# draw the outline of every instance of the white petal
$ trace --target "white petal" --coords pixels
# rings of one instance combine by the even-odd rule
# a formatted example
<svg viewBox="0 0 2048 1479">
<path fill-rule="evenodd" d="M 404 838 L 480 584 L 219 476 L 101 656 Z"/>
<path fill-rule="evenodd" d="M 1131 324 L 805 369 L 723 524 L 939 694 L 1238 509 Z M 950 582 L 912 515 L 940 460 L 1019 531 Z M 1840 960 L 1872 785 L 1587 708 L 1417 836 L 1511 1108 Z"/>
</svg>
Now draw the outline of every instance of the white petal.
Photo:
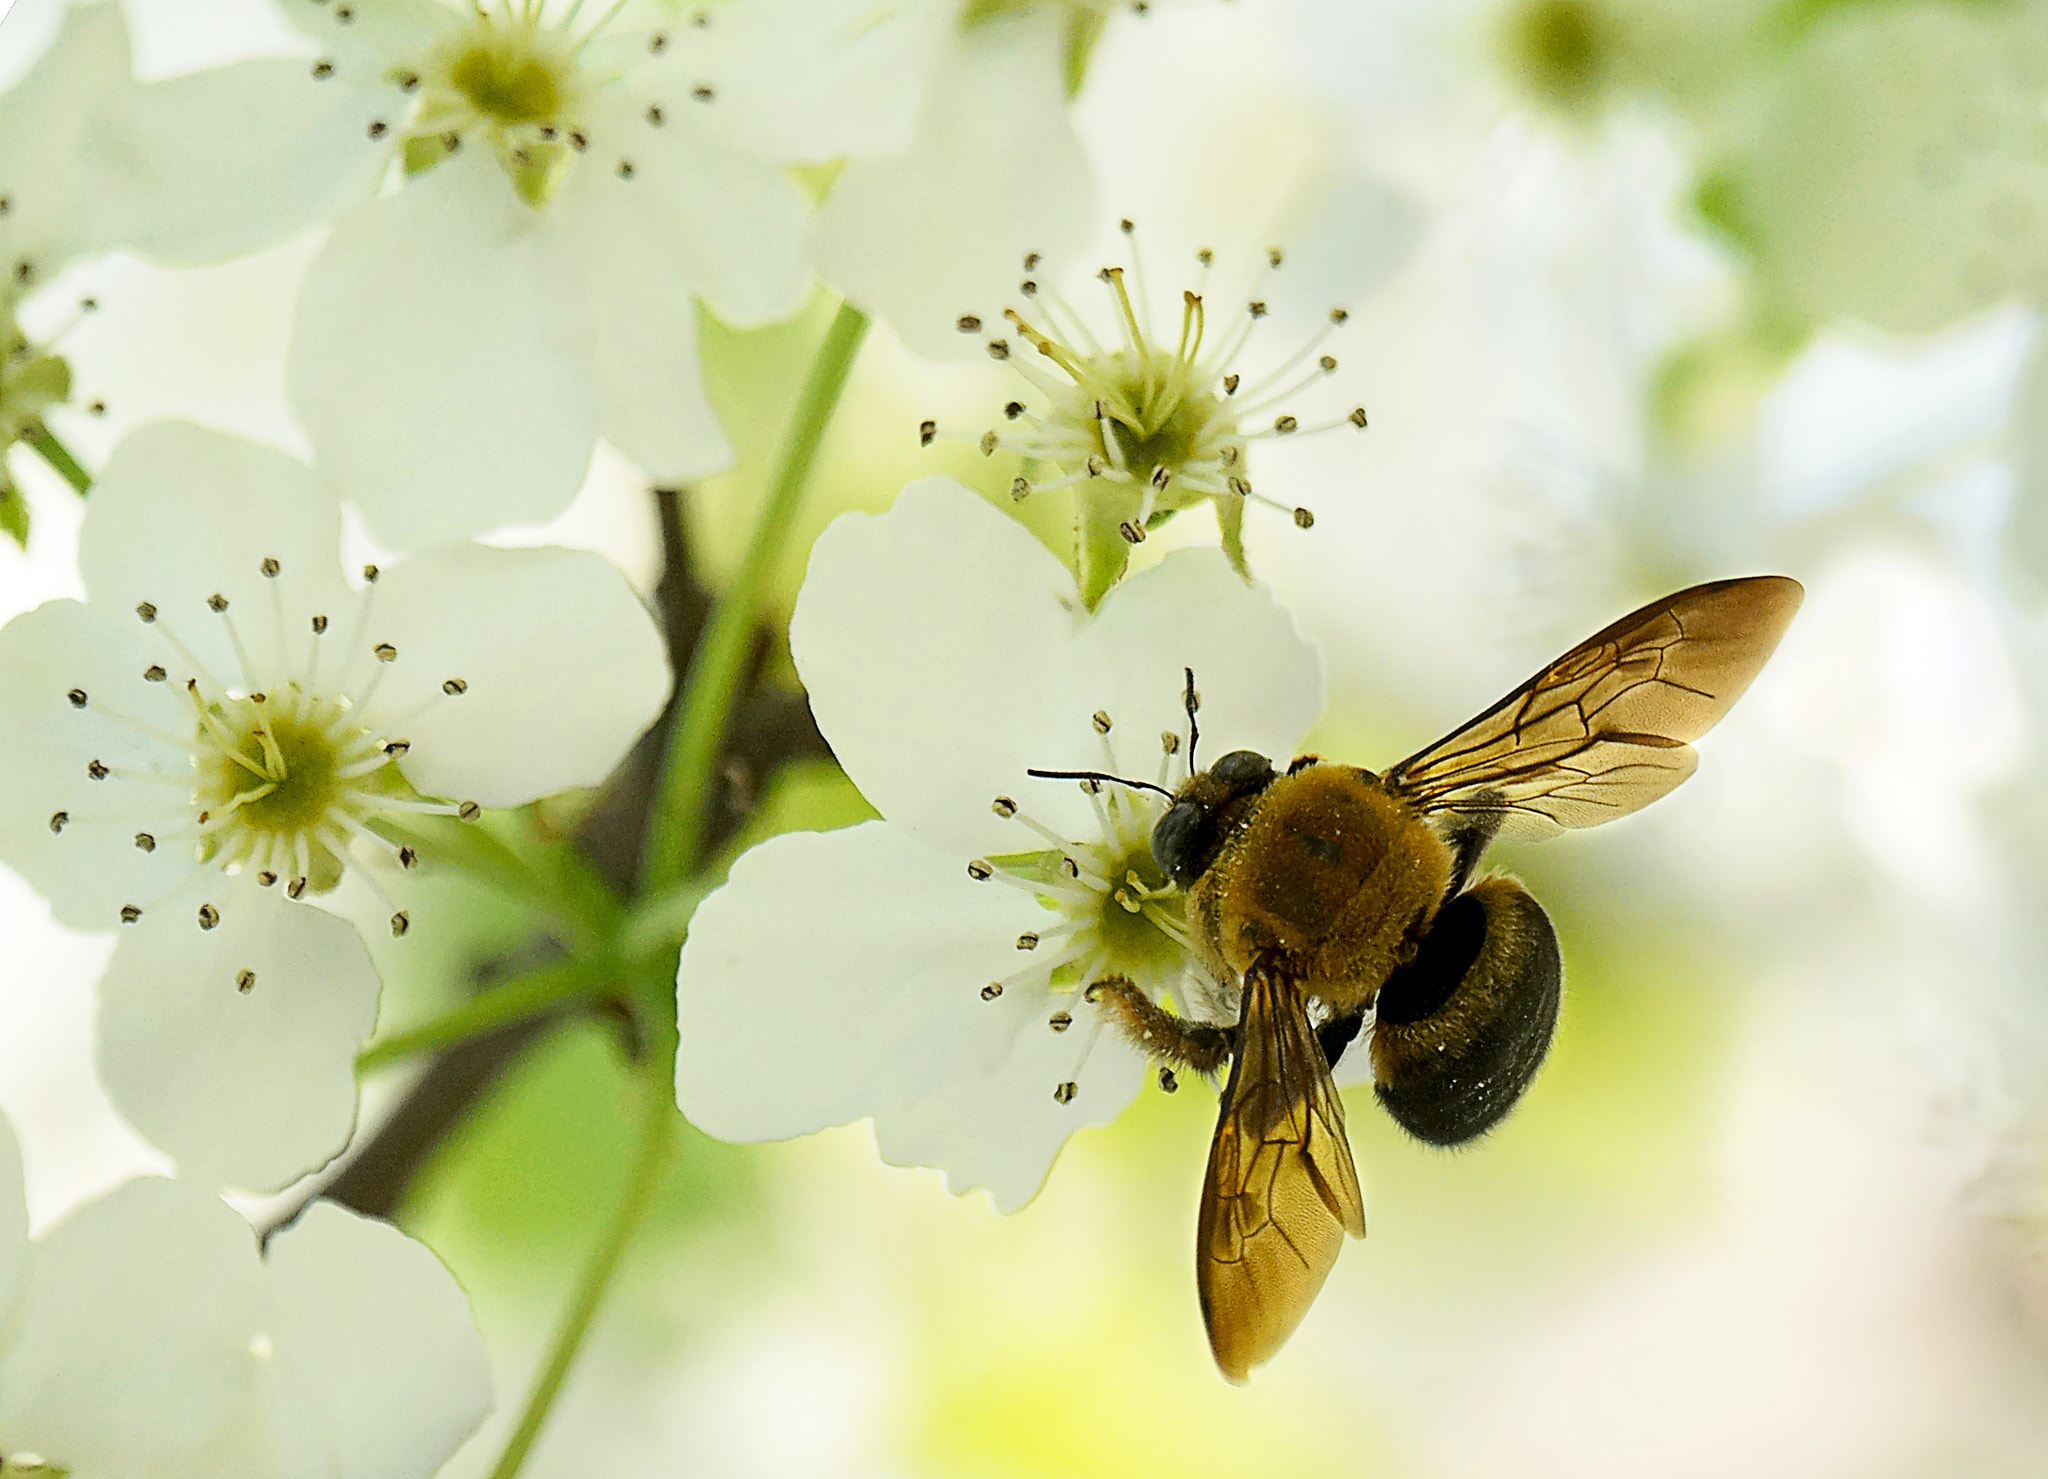
<svg viewBox="0 0 2048 1479">
<path fill-rule="evenodd" d="M 686 61 L 716 85 L 716 105 L 702 109 L 703 126 L 742 150 L 766 159 L 820 161 L 840 156 L 900 153 L 910 146 L 912 127 L 948 34 L 956 23 L 961 0 L 902 0 L 885 8 L 866 0 L 748 0 L 719 10 L 715 24 L 693 37 Z"/>
<path fill-rule="evenodd" d="M 613 97 L 604 112 L 613 122 L 603 135 L 625 137 L 617 162 L 585 157 L 548 210 L 596 248 L 588 265 L 593 273 L 609 270 L 621 256 L 651 256 L 730 324 L 748 328 L 788 316 L 801 306 L 808 277 L 802 247 L 810 215 L 803 195 L 773 164 L 735 152 L 697 126 L 687 101 L 671 104 L 665 124 L 650 128 L 636 115 L 622 115 L 625 98 Z"/>
<path fill-rule="evenodd" d="M 15 260 L 27 255 L 39 281 L 47 281 L 64 259 L 118 242 L 121 233 L 110 222 L 109 177 L 119 175 L 118 157 L 127 141 L 121 105 L 132 95 L 127 32 L 118 6 L 109 3 L 69 7 L 49 48 L 24 77 L 0 99 L 0 191 L 9 197 L 7 240 Z"/>
<path fill-rule="evenodd" d="M 223 682 L 251 688 L 274 682 L 281 672 L 303 660 L 312 614 L 348 611 L 354 599 L 339 570 L 340 509 L 301 463 L 268 447 L 184 423 L 162 422 L 139 428 L 116 445 L 95 488 L 80 533 L 80 568 L 94 603 L 127 614 L 145 600 L 158 608 L 157 643 L 171 632 Z M 229 623 L 240 636 L 254 671 L 244 671 L 230 640 Z M 182 679 L 190 671 L 164 646 L 158 659 Z M 277 559 L 282 573 L 274 580 L 260 573 L 265 559 Z M 207 604 L 216 593 L 229 599 L 226 619 Z"/>
<path fill-rule="evenodd" d="M 1148 1073 L 1148 1060 L 1113 1031 L 1097 1023 L 1087 1003 L 1065 998 L 1042 1003 L 1045 1013 L 1016 1038 L 1009 1058 L 993 1077 L 961 1077 L 903 1112 L 875 1116 L 875 1137 L 881 1156 L 892 1164 L 938 1167 L 955 1194 L 985 1187 L 999 1212 L 1018 1211 L 1036 1195 L 1066 1139 L 1077 1129 L 1109 1122 L 1135 1097 Z M 1075 1020 L 1064 1032 L 1052 1032 L 1044 1020 L 1055 1010 L 1069 1011 Z M 1060 1102 L 1067 1084 L 1074 1086 L 1071 1098 Z"/>
<path fill-rule="evenodd" d="M 139 1132 L 176 1159 L 188 1178 L 256 1191 L 275 1190 L 328 1161 L 346 1144 L 355 1116 L 354 1057 L 374 1023 L 379 979 L 352 925 L 313 907 L 284 900 L 249 881 L 222 878 L 206 897 L 222 916 L 216 929 L 201 929 L 190 898 L 150 910 L 139 924 L 123 931 L 100 986 L 96 1063 L 112 1100 Z M 239 990 L 239 972 L 255 975 L 250 990 Z"/>
<path fill-rule="evenodd" d="M 932 477 L 907 485 L 887 515 L 848 514 L 834 520 L 817 540 L 790 624 L 791 649 L 820 728 L 849 777 L 882 814 L 936 847 L 959 853 L 1016 850 L 1030 841 L 989 811 L 994 797 L 1007 794 L 1053 826 L 1088 826 L 1093 815 L 1072 785 L 1032 780 L 1027 768 L 1099 768 L 1103 757 L 1088 717 L 1117 697 L 1092 647 L 1076 634 L 1078 599 L 1068 572 L 1031 534 L 947 477 Z"/>
<path fill-rule="evenodd" d="M 9 1328 L 9 1311 L 26 1265 L 28 1254 L 28 1217 L 23 1166 L 18 1142 L 10 1122 L 0 1113 L 0 1331 Z M 0 1348 L 4 1348 L 6 1341 L 0 1337 Z"/>
<path fill-rule="evenodd" d="M 1321 656 L 1264 584 L 1246 585 L 1217 549 L 1182 550 L 1113 589 L 1102 602 L 1090 633 L 1106 665 L 1115 674 L 1118 697 L 1110 711 L 1119 729 L 1131 733 L 1118 752 L 1128 765 L 1135 754 L 1151 758 L 1162 730 L 1186 736 L 1183 671 L 1193 669 L 1199 696 L 1200 765 L 1238 748 L 1251 749 L 1275 758 L 1289 758 L 1324 706 Z"/>
<path fill-rule="evenodd" d="M 994 882 L 974 883 L 960 861 L 920 846 L 886 823 L 869 823 L 832 833 L 787 833 L 749 851 L 695 914 L 679 968 L 677 1102 L 694 1124 L 724 1139 L 754 1141 L 786 1137 L 908 1106 L 961 1075 L 979 1075 L 1002 1061 L 1020 1026 L 1012 999 L 983 1000 L 983 986 L 1017 969 L 1016 936 L 1045 915 L 1027 895 Z"/>
<path fill-rule="evenodd" d="M 429 1250 L 391 1226 L 321 1201 L 273 1240 L 266 1255 L 263 1330 L 271 1342 L 273 1418 L 285 1460 L 280 1479 L 426 1479 L 474 1428 L 491 1406 L 489 1371 L 480 1337 L 461 1287 Z"/>
<path fill-rule="evenodd" d="M 252 1230 L 227 1205 L 184 1183 L 152 1178 L 134 1181 L 77 1211 L 48 1233 L 35 1249 L 19 1307 L 16 1340 L 0 1363 L 0 1427 L 10 1451 L 38 1453 L 80 1475 L 158 1474 L 158 1458 L 197 1446 L 240 1405 L 255 1374 L 249 1343 L 256 1310 L 258 1263 Z"/>
<path fill-rule="evenodd" d="M 623 222 L 603 221 L 614 230 L 588 229 L 577 233 L 586 306 L 590 317 L 603 435 L 657 484 L 677 485 L 725 467 L 730 461 L 730 445 L 706 394 L 698 356 L 698 306 L 692 280 L 676 270 L 666 238 L 618 229 Z M 635 199 L 644 207 L 651 198 L 644 191 Z"/>
<path fill-rule="evenodd" d="M 342 219 L 308 272 L 288 352 L 287 387 L 325 479 L 360 507 L 379 540 L 404 547 L 461 538 L 512 522 L 543 522 L 566 508 L 579 487 L 598 432 L 586 335 L 566 313 L 558 245 L 513 193 L 489 149 L 477 146 L 410 180 L 401 190 Z"/>
<path fill-rule="evenodd" d="M 389 162 L 391 149 L 368 134 L 373 119 L 395 122 L 405 100 L 389 88 L 353 86 L 338 76 L 315 80 L 310 60 L 258 58 L 137 88 L 133 110 L 138 147 L 131 156 L 123 239 L 165 265 L 189 268 L 274 246 L 330 219 L 345 207 L 370 196 Z"/>
<path fill-rule="evenodd" d="M 412 741 L 402 764 L 408 778 L 424 793 L 502 807 L 603 780 L 662 708 L 670 683 L 666 654 L 653 621 L 620 572 L 598 554 L 558 548 L 499 549 L 467 546 L 432 551 L 402 563 L 379 580 L 375 610 L 376 629 L 399 650 L 365 713 L 366 722 Z M 458 678 L 467 688 L 458 697 L 445 694 L 443 683 Z"/>
<path fill-rule="evenodd" d="M 980 344 L 954 328 L 959 314 L 974 311 L 991 325 L 1014 296 L 1024 254 L 1037 250 L 1062 261 L 1086 242 L 1095 206 L 1087 161 L 1067 117 L 1063 72 L 1065 11 L 1048 5 L 1026 14 L 983 22 L 957 35 L 916 123 L 916 141 L 909 152 L 892 158 L 855 160 L 844 169 L 820 211 L 812 258 L 822 276 L 890 326 L 913 351 L 933 357 L 954 357 Z"/>
<path fill-rule="evenodd" d="M 0 858 L 21 872 L 50 902 L 57 919 L 76 929 L 112 929 L 124 904 L 144 905 L 171 890 L 194 867 L 192 838 L 177 842 L 175 834 L 191 824 L 179 811 L 189 785 L 189 756 L 170 742 L 196 723 L 181 685 L 145 682 L 141 673 L 157 656 L 147 649 L 143 624 L 87 604 L 57 600 L 18 617 L 0 631 L 0 770 Z M 165 834 L 153 851 L 144 853 L 133 842 L 137 832 Z M 113 771 L 97 782 L 87 774 L 93 760 Z M 87 694 L 85 708 L 74 707 L 67 696 L 74 689 Z M 160 773 L 172 783 L 159 785 L 135 772 Z"/>
</svg>

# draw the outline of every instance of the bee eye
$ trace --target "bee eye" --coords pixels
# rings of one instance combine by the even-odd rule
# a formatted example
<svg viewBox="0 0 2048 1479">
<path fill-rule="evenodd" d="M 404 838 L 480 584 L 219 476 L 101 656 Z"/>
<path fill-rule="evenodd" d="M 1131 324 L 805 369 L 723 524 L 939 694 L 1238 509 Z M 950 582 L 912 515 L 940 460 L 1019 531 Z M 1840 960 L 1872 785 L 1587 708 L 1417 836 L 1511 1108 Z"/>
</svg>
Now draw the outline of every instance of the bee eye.
<svg viewBox="0 0 2048 1479">
<path fill-rule="evenodd" d="M 1561 956 L 1549 918 L 1532 896 L 1509 878 L 1490 878 L 1454 898 L 1439 911 L 1414 960 L 1391 975 L 1378 994 L 1371 1044 L 1376 1097 L 1401 1126 L 1426 1143 L 1448 1146 L 1474 1139 L 1504 1118 L 1528 1087 L 1550 1044 L 1560 1000 Z"/>
<path fill-rule="evenodd" d="M 1225 755 L 1211 767 L 1211 774 L 1232 792 L 1253 792 L 1261 789 L 1273 778 L 1272 764 L 1266 756 L 1247 750 L 1239 750 Z"/>
<path fill-rule="evenodd" d="M 1190 888 L 1201 874 L 1200 840 L 1208 815 L 1208 808 L 1194 801 L 1179 801 L 1168 809 L 1155 824 L 1151 837 L 1151 847 L 1155 861 L 1166 875 L 1181 888 Z"/>
</svg>

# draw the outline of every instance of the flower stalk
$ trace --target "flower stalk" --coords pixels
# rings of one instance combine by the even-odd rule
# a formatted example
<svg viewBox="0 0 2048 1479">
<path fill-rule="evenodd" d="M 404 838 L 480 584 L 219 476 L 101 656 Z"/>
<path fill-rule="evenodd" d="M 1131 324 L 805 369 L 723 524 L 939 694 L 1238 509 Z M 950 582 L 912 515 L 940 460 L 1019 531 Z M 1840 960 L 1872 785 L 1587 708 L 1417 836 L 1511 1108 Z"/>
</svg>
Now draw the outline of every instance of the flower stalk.
<svg viewBox="0 0 2048 1479">
<path fill-rule="evenodd" d="M 37 423 L 28 428 L 22 436 L 22 442 L 32 450 L 81 497 L 87 495 L 93 486 L 94 478 L 62 443 L 43 424 Z"/>
</svg>

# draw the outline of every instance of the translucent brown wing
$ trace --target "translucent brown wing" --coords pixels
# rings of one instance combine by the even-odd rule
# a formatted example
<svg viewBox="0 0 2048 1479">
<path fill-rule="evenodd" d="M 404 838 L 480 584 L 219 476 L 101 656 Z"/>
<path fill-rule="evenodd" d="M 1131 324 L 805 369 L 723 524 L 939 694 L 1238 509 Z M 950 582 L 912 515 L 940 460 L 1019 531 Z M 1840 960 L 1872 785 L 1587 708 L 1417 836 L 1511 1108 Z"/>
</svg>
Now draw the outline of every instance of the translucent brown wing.
<svg viewBox="0 0 2048 1479">
<path fill-rule="evenodd" d="M 1260 961 L 1246 975 L 1238 1044 L 1212 1144 L 1198 1218 L 1196 1283 L 1215 1361 L 1228 1380 L 1238 1383 L 1285 1344 L 1321 1288 L 1346 1235 L 1365 1235 L 1362 1198 L 1345 1135 L 1343 1109 L 1296 983 Z"/>
<path fill-rule="evenodd" d="M 1635 811 L 1678 786 L 1697 766 L 1691 742 L 1716 724 L 1756 676 L 1784 633 L 1804 594 L 1798 582 L 1782 576 L 1760 576 L 1699 585 L 1650 603 L 1580 643 L 1469 723 L 1386 772 L 1384 785 L 1425 813 L 1468 817 L 1504 836 L 1536 837 L 1608 821 Z"/>
</svg>

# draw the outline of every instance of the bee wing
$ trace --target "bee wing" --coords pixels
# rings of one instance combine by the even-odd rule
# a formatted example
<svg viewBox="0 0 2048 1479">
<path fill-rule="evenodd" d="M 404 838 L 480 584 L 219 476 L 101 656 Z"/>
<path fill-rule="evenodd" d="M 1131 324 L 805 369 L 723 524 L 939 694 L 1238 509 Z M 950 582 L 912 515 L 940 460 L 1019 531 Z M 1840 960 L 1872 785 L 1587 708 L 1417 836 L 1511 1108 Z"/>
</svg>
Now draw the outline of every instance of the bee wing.
<svg viewBox="0 0 2048 1479">
<path fill-rule="evenodd" d="M 1269 1359 L 1290 1336 L 1321 1288 L 1346 1235 L 1366 1234 L 1362 1198 L 1345 1134 L 1343 1110 L 1296 982 L 1258 962 L 1247 972 L 1237 1048 L 1211 1148 L 1198 1217 L 1196 1284 L 1214 1358 L 1229 1381 L 1243 1383 L 1251 1367 Z"/>
<path fill-rule="evenodd" d="M 1469 818 L 1500 836 L 1540 837 L 1621 817 L 1668 793 L 1692 773 L 1698 758 L 1689 743 L 1716 724 L 1756 676 L 1782 636 L 1803 596 L 1802 586 L 1785 576 L 1761 576 L 1702 584 L 1650 603 L 1577 645 L 1462 728 L 1389 769 L 1383 784 L 1423 813 Z"/>
</svg>

